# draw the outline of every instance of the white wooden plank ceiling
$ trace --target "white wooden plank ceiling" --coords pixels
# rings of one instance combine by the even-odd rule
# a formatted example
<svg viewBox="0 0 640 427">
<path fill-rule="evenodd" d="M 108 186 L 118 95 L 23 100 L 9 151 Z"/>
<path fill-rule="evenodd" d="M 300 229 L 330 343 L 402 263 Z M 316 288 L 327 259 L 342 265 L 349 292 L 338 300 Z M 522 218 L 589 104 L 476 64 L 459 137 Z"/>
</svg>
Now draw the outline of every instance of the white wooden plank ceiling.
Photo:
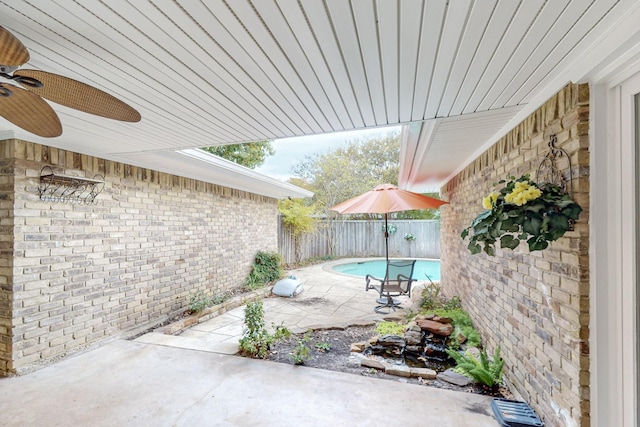
<svg viewBox="0 0 640 427">
<path fill-rule="evenodd" d="M 0 24 L 17 36 L 31 52 L 31 60 L 25 67 L 45 70 L 80 80 L 113 94 L 139 110 L 143 118 L 140 123 L 120 123 L 54 105 L 63 123 L 63 136 L 48 140 L 33 136 L 0 119 L 0 130 L 14 130 L 19 138 L 118 160 L 130 158 L 145 167 L 144 153 L 174 151 L 202 146 L 385 126 L 495 111 L 499 120 L 475 120 L 478 131 L 459 130 L 469 143 L 455 148 L 457 162 L 449 162 L 449 172 L 490 139 L 518 111 L 527 111 L 528 103 L 559 78 L 571 61 L 581 55 L 589 41 L 608 31 L 632 0 L 250 0 L 81 0 L 0 0 Z M 431 162 L 438 163 L 438 156 L 452 156 L 446 145 L 433 152 Z M 456 127 L 447 131 L 439 140 L 457 142 Z"/>
</svg>

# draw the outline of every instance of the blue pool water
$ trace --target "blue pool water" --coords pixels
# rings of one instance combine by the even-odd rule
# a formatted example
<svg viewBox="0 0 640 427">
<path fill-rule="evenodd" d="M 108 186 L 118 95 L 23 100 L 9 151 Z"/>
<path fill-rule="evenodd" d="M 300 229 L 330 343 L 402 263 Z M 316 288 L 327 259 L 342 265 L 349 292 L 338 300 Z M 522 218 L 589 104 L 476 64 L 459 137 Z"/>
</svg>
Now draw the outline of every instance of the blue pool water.
<svg viewBox="0 0 640 427">
<path fill-rule="evenodd" d="M 378 278 L 383 278 L 385 274 L 386 260 L 378 260 L 339 264 L 332 267 L 334 271 L 355 276 L 364 277 L 368 274 Z M 440 260 L 417 260 L 414 269 L 413 277 L 419 281 L 428 280 L 426 275 L 433 281 L 440 281 Z"/>
</svg>

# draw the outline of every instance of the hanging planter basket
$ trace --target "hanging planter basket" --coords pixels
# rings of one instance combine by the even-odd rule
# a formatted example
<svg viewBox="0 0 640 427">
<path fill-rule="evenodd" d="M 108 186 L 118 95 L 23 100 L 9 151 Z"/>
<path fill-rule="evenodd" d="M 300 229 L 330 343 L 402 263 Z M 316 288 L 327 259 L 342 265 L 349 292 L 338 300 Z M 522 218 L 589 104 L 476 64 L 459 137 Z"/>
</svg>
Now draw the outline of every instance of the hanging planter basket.
<svg viewBox="0 0 640 427">
<path fill-rule="evenodd" d="M 397 230 L 397 226 L 394 224 L 388 224 L 387 228 L 383 223 L 382 228 L 382 232 L 388 232 L 389 235 L 391 235 L 395 234 Z"/>
<path fill-rule="evenodd" d="M 550 179 L 556 178 L 556 182 L 536 182 L 530 179 L 529 175 L 524 175 L 519 178 L 512 177 L 498 182 L 494 191 L 483 199 L 483 206 L 486 210 L 477 216 L 470 226 L 464 229 L 460 236 L 464 239 L 469 238 L 468 250 L 474 255 L 483 251 L 489 255 L 495 255 L 495 245 L 499 242 L 502 249 L 516 249 L 522 241 L 527 243 L 530 251 L 546 250 L 550 241 L 555 241 L 571 230 L 582 209 L 579 205 L 572 200 L 566 189 L 566 183 L 555 164 L 556 158 L 567 153 L 555 147 L 555 135 L 552 135 L 549 144 L 550 150 L 538 169 L 538 178 L 545 174 Z"/>
</svg>

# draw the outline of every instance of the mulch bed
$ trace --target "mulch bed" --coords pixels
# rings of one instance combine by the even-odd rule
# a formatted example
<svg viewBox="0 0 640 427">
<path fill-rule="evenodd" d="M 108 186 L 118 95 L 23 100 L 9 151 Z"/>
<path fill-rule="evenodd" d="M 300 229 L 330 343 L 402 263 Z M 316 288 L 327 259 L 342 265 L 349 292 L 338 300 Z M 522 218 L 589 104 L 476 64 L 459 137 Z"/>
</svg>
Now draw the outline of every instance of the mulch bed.
<svg viewBox="0 0 640 427">
<path fill-rule="evenodd" d="M 304 363 L 305 367 L 322 369 L 393 381 L 427 386 L 450 390 L 459 391 L 513 399 L 512 395 L 506 387 L 500 387 L 496 389 L 488 389 L 481 385 L 476 384 L 464 387 L 459 386 L 435 379 L 431 380 L 401 377 L 387 374 L 379 370 L 363 367 L 349 367 L 347 363 L 350 355 L 351 344 L 361 341 L 365 341 L 376 335 L 375 327 L 349 327 L 343 330 L 338 329 L 322 330 L 317 330 L 310 333 L 309 338 L 306 344 L 311 350 L 311 355 Z M 276 342 L 272 345 L 269 360 L 281 363 L 294 364 L 293 355 L 299 339 L 303 338 L 303 334 L 294 334 L 290 338 Z M 330 350 L 327 352 L 315 347 L 317 343 L 330 345 Z"/>
</svg>

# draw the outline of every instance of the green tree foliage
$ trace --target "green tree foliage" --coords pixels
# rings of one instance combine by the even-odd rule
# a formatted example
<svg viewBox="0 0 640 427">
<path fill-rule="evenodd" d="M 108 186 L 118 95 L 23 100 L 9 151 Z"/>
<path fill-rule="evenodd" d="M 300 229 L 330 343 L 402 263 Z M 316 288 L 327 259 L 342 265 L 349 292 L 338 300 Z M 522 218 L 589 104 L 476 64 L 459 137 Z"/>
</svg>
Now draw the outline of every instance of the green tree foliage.
<svg viewBox="0 0 640 427">
<path fill-rule="evenodd" d="M 283 218 L 283 223 L 291 228 L 292 234 L 296 236 L 312 232 L 315 228 L 316 219 L 312 216 L 314 212 L 314 207 L 306 204 L 303 199 L 287 199 L 279 201 L 278 208 Z"/>
<path fill-rule="evenodd" d="M 302 256 L 300 248 L 301 237 L 305 234 L 315 231 L 316 219 L 313 215 L 314 211 L 314 207 L 308 204 L 302 199 L 287 199 L 281 200 L 278 204 L 278 209 L 282 215 L 282 219 L 285 226 L 289 227 L 293 236 L 295 249 L 296 261 L 300 261 Z"/>
<path fill-rule="evenodd" d="M 308 156 L 293 168 L 294 177 L 288 182 L 314 192 L 314 202 L 320 211 L 327 219 L 336 218 L 338 214 L 328 210 L 332 206 L 361 194 L 383 183 L 398 184 L 400 150 L 399 143 L 399 133 L 395 133 L 388 136 L 374 138 L 366 140 L 351 140 L 347 145 L 322 154 L 316 154 Z M 399 219 L 439 219 L 439 210 L 420 210 L 394 213 L 391 217 Z M 352 215 L 351 218 L 358 219 L 376 218 L 378 215 Z M 341 216 L 340 219 L 348 219 L 348 216 Z M 437 197 L 437 193 L 428 194 Z"/>
<path fill-rule="evenodd" d="M 246 143 L 204 147 L 202 149 L 210 153 L 249 168 L 253 169 L 263 164 L 265 160 L 268 156 L 273 155 L 275 151 L 272 145 L 272 141 L 266 140 Z"/>
<path fill-rule="evenodd" d="M 305 188 L 314 192 L 314 202 L 329 216 L 336 216 L 327 209 L 341 202 L 365 192 L 382 183 L 396 184 L 399 171 L 399 133 L 389 136 L 366 140 L 351 140 L 347 145 L 325 153 L 306 156 L 304 160 L 292 168 L 296 179 L 296 186 L 306 182 Z"/>
</svg>

